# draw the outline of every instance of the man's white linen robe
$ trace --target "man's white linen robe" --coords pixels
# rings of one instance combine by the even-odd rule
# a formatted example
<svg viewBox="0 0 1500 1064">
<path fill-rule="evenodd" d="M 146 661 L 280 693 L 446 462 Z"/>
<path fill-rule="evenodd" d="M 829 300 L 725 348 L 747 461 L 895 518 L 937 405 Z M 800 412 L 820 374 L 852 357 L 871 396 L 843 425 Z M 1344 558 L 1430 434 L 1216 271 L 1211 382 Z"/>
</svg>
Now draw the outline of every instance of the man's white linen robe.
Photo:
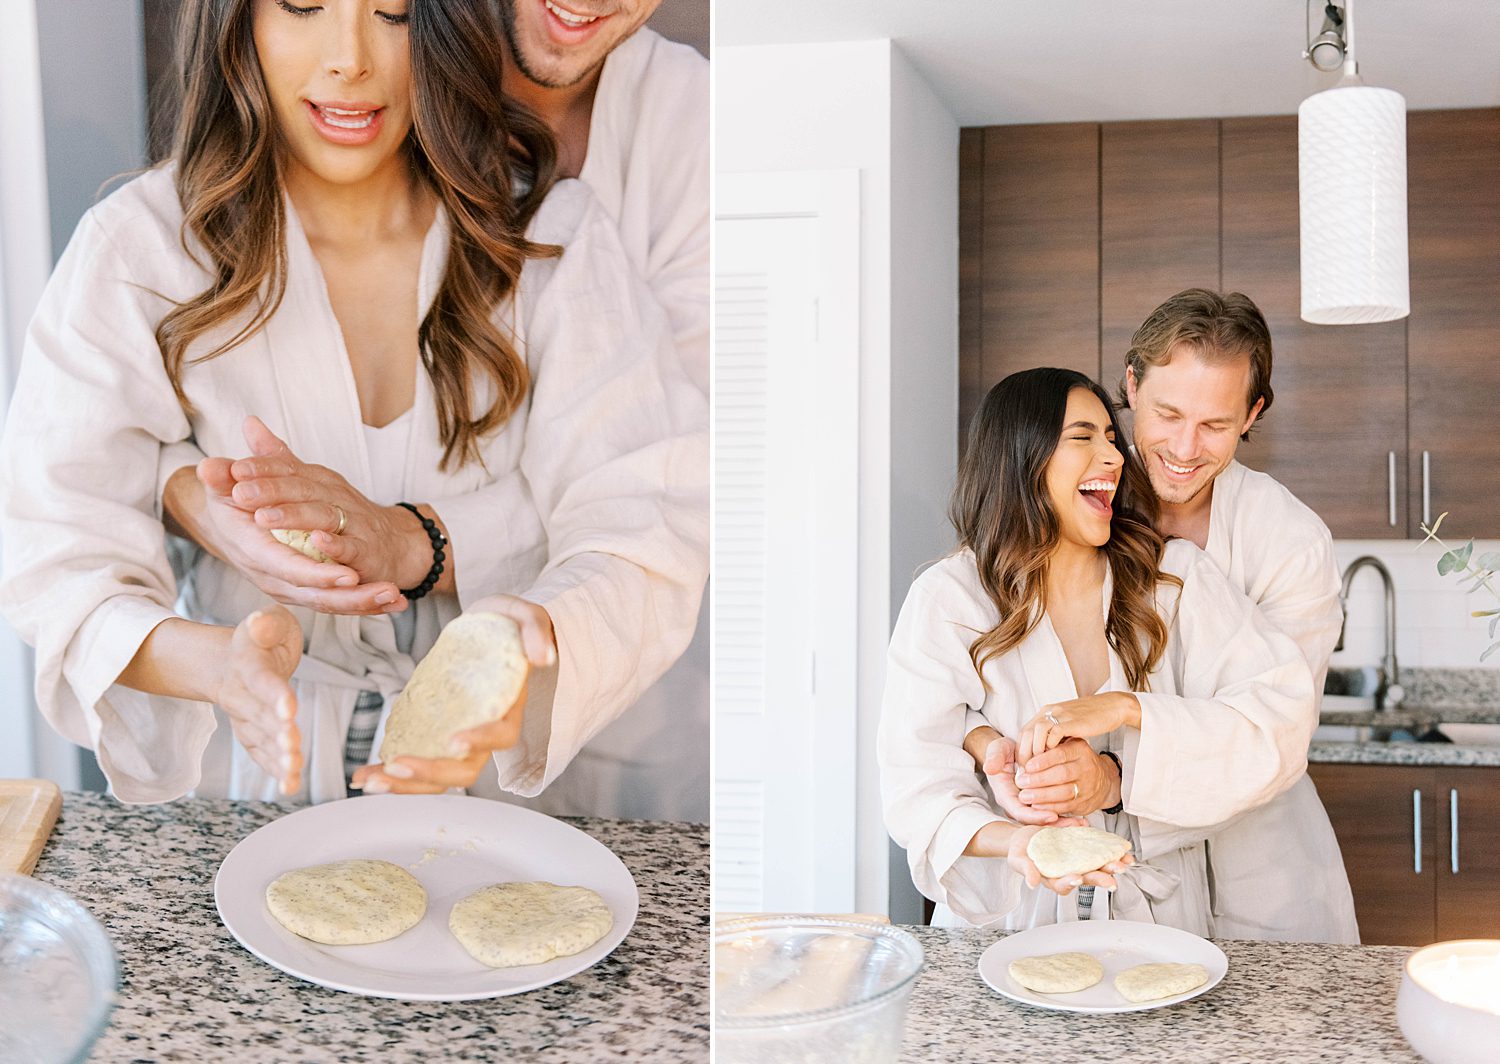
<svg viewBox="0 0 1500 1064">
<path fill-rule="evenodd" d="M 1187 835 L 1165 846 L 1151 818 L 1170 812 L 1182 828 L 1219 823 L 1233 806 L 1231 779 L 1243 786 L 1284 790 L 1289 761 L 1284 738 L 1314 695 L 1310 669 L 1292 640 L 1266 621 L 1194 545 L 1175 540 L 1166 547 L 1161 568 L 1183 579 L 1182 589 L 1159 584 L 1158 606 L 1170 630 L 1167 650 L 1141 699 L 1142 728 L 1123 728 L 1090 742 L 1135 765 L 1135 785 L 1149 778 L 1155 788 L 1143 816 L 1133 815 L 1129 793 L 1123 815 L 1092 814 L 1089 822 L 1132 839 L 1135 855 L 1166 874 L 1127 872 L 1110 907 L 1117 918 L 1154 920 L 1205 934 L 1217 934 L 1209 904 L 1209 867 L 1202 840 Z M 1045 705 L 1078 697 L 1063 649 L 1045 616 L 1021 644 L 985 665 L 986 691 L 969 658 L 969 645 L 997 622 L 996 611 L 979 583 L 973 553 L 964 550 L 935 564 L 915 580 L 893 633 L 878 745 L 887 827 L 907 853 L 917 887 L 968 923 L 1020 928 L 1077 917 L 1076 893 L 1064 900 L 1043 886 L 1030 891 L 1003 858 L 964 857 L 962 852 L 977 831 L 1000 817 L 962 744 L 975 709 L 994 728 L 1013 737 Z M 1268 836 L 1252 840 L 1260 859 L 1274 863 L 1300 840 Z M 1300 896 L 1304 880 L 1289 868 L 1279 882 L 1282 894 Z M 1112 651 L 1109 690 L 1127 690 L 1118 658 Z M 1099 891 L 1092 915 L 1102 915 L 1104 892 Z M 1100 610 L 1107 615 L 1110 588 L 1107 581 Z"/>
<path fill-rule="evenodd" d="M 269 601 L 235 571 L 201 552 L 180 590 L 167 563 L 158 487 L 192 445 L 209 454 L 243 455 L 242 419 L 256 413 L 304 460 L 333 467 L 368 495 L 371 479 L 353 376 L 317 262 L 288 202 L 286 296 L 267 325 L 231 352 L 184 369 L 183 382 L 196 414 L 184 414 L 166 377 L 153 329 L 171 304 L 205 289 L 208 275 L 181 246 L 181 210 L 168 167 L 137 177 L 88 213 L 59 263 L 31 325 L 0 460 L 5 561 L 0 608 L 36 650 L 36 693 L 42 713 L 64 736 L 95 749 L 114 792 L 124 802 L 164 801 L 188 793 L 271 799 L 276 785 L 232 739 L 221 711 L 207 704 L 141 694 L 114 683 L 152 628 L 179 610 L 191 619 L 231 625 Z M 395 695 L 445 623 L 476 598 L 505 591 L 544 605 L 556 626 L 560 665 L 532 677 L 521 743 L 495 757 L 501 787 L 534 794 L 678 655 L 692 633 L 707 562 L 706 426 L 683 423 L 691 383 L 678 365 L 666 319 L 623 255 L 613 223 L 579 182 L 562 182 L 550 195 L 528 230 L 531 239 L 565 246 L 560 258 L 528 261 L 517 293 L 495 312 L 533 373 L 532 392 L 505 426 L 481 443 L 483 460 L 444 473 L 429 375 L 419 366 L 405 479 L 409 501 L 432 503 L 449 529 L 459 594 L 421 601 L 411 657 L 397 651 L 390 617 L 344 617 L 293 609 L 305 635 L 305 655 L 294 681 L 307 757 L 303 796 L 319 801 L 343 796 L 342 746 L 358 688 Z M 419 313 L 425 313 L 441 280 L 449 233 L 441 210 L 426 238 L 419 282 Z M 236 321 L 194 344 L 200 354 L 239 325 Z"/>
</svg>

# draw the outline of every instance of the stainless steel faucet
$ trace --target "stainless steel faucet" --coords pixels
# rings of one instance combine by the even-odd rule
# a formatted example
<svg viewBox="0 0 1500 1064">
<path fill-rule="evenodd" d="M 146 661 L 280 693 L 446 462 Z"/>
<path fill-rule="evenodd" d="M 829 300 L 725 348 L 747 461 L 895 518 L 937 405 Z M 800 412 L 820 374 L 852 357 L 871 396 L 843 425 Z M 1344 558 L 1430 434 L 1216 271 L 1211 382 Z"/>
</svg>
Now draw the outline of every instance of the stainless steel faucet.
<svg viewBox="0 0 1500 1064">
<path fill-rule="evenodd" d="M 1362 568 L 1367 566 L 1375 569 L 1383 581 L 1385 596 L 1385 643 L 1381 666 L 1381 678 L 1374 694 L 1376 710 L 1398 706 L 1404 697 L 1404 691 L 1400 684 L 1396 653 L 1396 615 L 1394 582 L 1388 568 L 1376 557 L 1366 555 L 1355 559 L 1344 571 L 1341 584 L 1340 603 L 1347 624 L 1347 600 L 1353 577 Z M 1335 650 L 1343 650 L 1344 628 L 1342 624 Z"/>
</svg>

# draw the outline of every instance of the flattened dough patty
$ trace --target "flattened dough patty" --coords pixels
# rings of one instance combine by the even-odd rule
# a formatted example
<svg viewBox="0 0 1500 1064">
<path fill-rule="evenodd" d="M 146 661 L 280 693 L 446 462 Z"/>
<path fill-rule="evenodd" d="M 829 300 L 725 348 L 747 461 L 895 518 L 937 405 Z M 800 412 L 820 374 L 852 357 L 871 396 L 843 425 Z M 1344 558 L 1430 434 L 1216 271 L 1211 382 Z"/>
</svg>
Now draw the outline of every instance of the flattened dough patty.
<svg viewBox="0 0 1500 1064">
<path fill-rule="evenodd" d="M 1150 963 L 1129 968 L 1116 975 L 1114 981 L 1116 989 L 1129 1001 L 1139 1003 L 1173 996 L 1193 990 L 1208 981 L 1209 976 L 1206 967 L 1196 964 L 1164 963 Z"/>
<path fill-rule="evenodd" d="M 447 625 L 428 654 L 418 663 L 408 684 L 392 705 L 380 751 L 380 761 L 385 764 L 402 755 L 429 758 L 451 758 L 449 746 L 454 733 L 502 718 L 513 706 L 525 682 L 528 666 L 518 625 L 507 617 L 488 613 L 465 613 Z"/>
<path fill-rule="evenodd" d="M 492 885 L 467 896 L 455 905 L 449 917 L 449 928 L 466 950 L 482 963 L 495 968 L 537 964 L 583 951 L 604 937 L 614 924 L 611 912 L 600 895 L 586 888 L 539 882 L 517 882 Z"/>
<path fill-rule="evenodd" d="M 381 860 L 353 859 L 294 870 L 275 879 L 266 889 L 266 904 L 276 920 L 293 933 L 323 944 L 344 945 L 375 943 L 394 938 L 419 923 L 426 911 L 428 894 L 417 879 L 400 866 Z"/>
<path fill-rule="evenodd" d="M 1081 991 L 1098 983 L 1103 977 L 1104 969 L 1101 963 L 1090 954 L 1078 952 L 1064 953 L 1022 958 L 1010 962 L 1008 972 L 1016 982 L 1030 990 L 1050 994 L 1060 994 Z"/>
<path fill-rule="evenodd" d="M 1094 871 L 1124 856 L 1131 848 L 1131 843 L 1118 835 L 1088 826 L 1046 827 L 1037 832 L 1027 844 L 1027 853 L 1042 875 L 1050 879 Z"/>
<path fill-rule="evenodd" d="M 318 562 L 328 562 L 333 559 L 313 545 L 310 538 L 311 532 L 304 530 L 273 529 L 271 533 L 276 540 Z"/>
</svg>

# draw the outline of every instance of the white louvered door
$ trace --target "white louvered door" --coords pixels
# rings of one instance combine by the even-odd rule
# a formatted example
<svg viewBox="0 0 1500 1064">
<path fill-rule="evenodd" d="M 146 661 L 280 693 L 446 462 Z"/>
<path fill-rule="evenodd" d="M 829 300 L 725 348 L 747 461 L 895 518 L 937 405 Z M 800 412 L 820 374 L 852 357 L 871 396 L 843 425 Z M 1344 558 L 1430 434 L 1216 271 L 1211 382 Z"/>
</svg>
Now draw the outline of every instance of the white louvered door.
<svg viewBox="0 0 1500 1064">
<path fill-rule="evenodd" d="M 715 234 L 715 521 L 713 665 L 715 771 L 713 841 L 714 905 L 719 912 L 801 909 L 846 910 L 854 906 L 854 776 L 855 502 L 857 495 L 857 174 L 721 175 Z"/>
</svg>

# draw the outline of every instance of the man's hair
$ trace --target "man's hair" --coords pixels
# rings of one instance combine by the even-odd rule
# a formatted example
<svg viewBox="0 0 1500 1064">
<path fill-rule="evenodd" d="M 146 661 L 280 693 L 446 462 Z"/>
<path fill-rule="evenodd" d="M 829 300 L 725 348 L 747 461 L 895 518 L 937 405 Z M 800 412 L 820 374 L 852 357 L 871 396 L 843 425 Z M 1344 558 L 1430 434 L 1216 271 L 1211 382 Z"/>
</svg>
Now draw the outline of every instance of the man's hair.
<svg viewBox="0 0 1500 1064">
<path fill-rule="evenodd" d="M 1270 409 L 1274 398 L 1271 385 L 1272 345 L 1269 330 L 1261 312 L 1252 300 L 1240 293 L 1222 294 L 1196 287 L 1176 294 L 1158 306 L 1135 332 L 1125 358 L 1127 368 L 1133 370 L 1138 388 L 1151 367 L 1165 364 L 1181 346 L 1208 364 L 1221 364 L 1247 356 L 1251 367 L 1246 410 L 1253 409 L 1257 400 L 1263 400 L 1257 421 Z M 1122 380 L 1118 394 L 1123 406 L 1126 400 L 1126 384 Z M 1249 429 L 1240 438 L 1248 441 Z"/>
</svg>

